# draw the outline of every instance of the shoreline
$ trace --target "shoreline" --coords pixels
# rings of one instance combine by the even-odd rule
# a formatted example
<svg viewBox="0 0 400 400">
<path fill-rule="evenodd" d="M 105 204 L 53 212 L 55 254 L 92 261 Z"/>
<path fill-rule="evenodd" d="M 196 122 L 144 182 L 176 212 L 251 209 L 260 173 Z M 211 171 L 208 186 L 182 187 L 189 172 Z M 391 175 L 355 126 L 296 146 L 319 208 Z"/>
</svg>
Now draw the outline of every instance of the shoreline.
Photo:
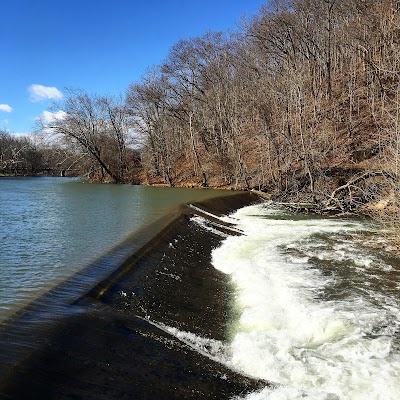
<svg viewBox="0 0 400 400">
<path fill-rule="evenodd" d="M 229 290 L 226 277 L 210 266 L 211 249 L 220 243 L 221 237 L 199 228 L 195 229 L 189 218 L 200 213 L 186 205 L 136 234 L 136 249 L 128 255 L 120 253 L 120 266 L 100 279 L 97 271 L 97 282 L 87 290 L 79 289 L 82 293 L 74 299 L 70 292 L 65 304 L 56 304 L 79 280 L 88 282 L 94 278 L 96 266 L 90 266 L 22 310 L 0 328 L 0 395 L 13 398 L 69 398 L 73 396 L 102 399 L 129 396 L 140 398 L 226 398 L 264 388 L 266 383 L 243 376 L 197 352 L 157 325 L 166 326 L 193 333 L 206 340 L 224 340 L 226 336 L 226 320 L 229 315 Z M 257 201 L 259 197 L 250 193 L 233 193 L 226 196 L 203 201 L 193 205 L 216 215 L 223 214 Z M 107 257 L 97 262 L 100 270 L 107 265 Z M 123 243 L 119 247 L 126 251 Z"/>
</svg>

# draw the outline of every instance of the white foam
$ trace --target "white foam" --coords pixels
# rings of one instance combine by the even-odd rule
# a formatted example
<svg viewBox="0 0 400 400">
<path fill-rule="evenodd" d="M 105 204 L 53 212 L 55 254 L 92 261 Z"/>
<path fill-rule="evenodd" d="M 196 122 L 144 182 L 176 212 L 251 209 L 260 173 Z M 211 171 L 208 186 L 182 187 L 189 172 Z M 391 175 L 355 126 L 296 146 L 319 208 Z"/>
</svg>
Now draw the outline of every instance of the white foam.
<svg viewBox="0 0 400 400">
<path fill-rule="evenodd" d="M 295 388 L 285 387 L 278 387 L 276 388 L 266 388 L 260 391 L 256 392 L 250 394 L 245 397 L 246 400 L 290 400 L 300 399 L 311 400 L 339 400 L 339 397 L 337 395 L 315 391 L 310 391 L 307 393 L 301 390 Z M 239 396 L 233 400 L 239 400 L 240 398 Z"/>
<path fill-rule="evenodd" d="M 184 343 L 198 352 L 217 362 L 229 365 L 229 358 L 227 355 L 227 346 L 223 342 L 216 340 L 202 337 L 190 332 L 179 330 L 179 329 L 162 324 L 159 323 L 158 326 L 178 339 Z"/>
<path fill-rule="evenodd" d="M 147 315 L 144 320 L 163 331 L 171 335 L 197 352 L 215 361 L 225 365 L 228 367 L 233 368 L 228 354 L 230 350 L 226 343 L 213 339 L 202 337 L 190 332 L 181 330 L 175 327 L 169 326 L 163 323 L 151 320 Z M 142 318 L 139 315 L 138 318 Z"/>
<path fill-rule="evenodd" d="M 355 234 L 365 228 L 361 222 L 332 219 L 322 219 L 294 220 L 287 216 L 283 218 L 279 210 L 272 210 L 258 205 L 247 207 L 224 219 L 235 224 L 245 235 L 226 238 L 220 247 L 212 252 L 213 265 L 222 272 L 229 274 L 237 289 L 236 306 L 240 316 L 232 327 L 234 334 L 230 346 L 231 362 L 234 367 L 249 375 L 282 384 L 281 388 L 269 389 L 250 395 L 248 399 L 295 399 L 299 398 L 322 399 L 398 399 L 400 391 L 400 355 L 392 349 L 393 339 L 389 334 L 395 316 L 399 316 L 399 304 L 389 300 L 390 307 L 378 307 L 367 298 L 360 295 L 341 300 L 329 301 L 318 299 L 317 294 L 333 283 L 337 277 L 325 275 L 310 262 L 310 258 L 339 262 L 350 262 L 364 269 L 379 268 L 372 256 L 349 244 L 347 239 L 340 243 L 314 238 L 313 234 L 324 234 L 327 238 Z M 377 329 L 385 326 L 386 333 Z M 301 256 L 291 252 L 300 250 Z"/>
</svg>

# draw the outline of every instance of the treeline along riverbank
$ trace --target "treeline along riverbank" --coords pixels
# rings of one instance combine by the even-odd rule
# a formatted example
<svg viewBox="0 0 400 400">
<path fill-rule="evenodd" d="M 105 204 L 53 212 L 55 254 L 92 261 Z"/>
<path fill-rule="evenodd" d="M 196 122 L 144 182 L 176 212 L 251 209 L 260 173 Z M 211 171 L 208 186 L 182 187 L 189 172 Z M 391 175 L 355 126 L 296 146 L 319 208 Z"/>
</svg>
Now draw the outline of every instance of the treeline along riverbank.
<svg viewBox="0 0 400 400">
<path fill-rule="evenodd" d="M 255 196 L 246 192 L 200 203 L 193 207 L 185 206 L 142 231 L 131 244 L 125 243 L 79 273 L 50 291 L 2 323 L 0 331 L 0 394 L 6 398 L 55 398 L 59 399 L 75 397 L 90 399 L 131 398 L 151 399 L 214 398 L 229 398 L 262 388 L 267 382 L 246 377 L 226 367 L 218 361 L 217 355 L 221 341 L 227 337 L 227 322 L 230 317 L 229 298 L 233 295 L 226 276 L 211 266 L 211 250 L 220 244 L 221 236 L 200 227 L 192 220 L 196 215 L 213 222 L 208 213 L 227 213 L 259 199 Z M 181 337 L 175 332 L 190 332 L 202 342 Z M 235 234 L 229 225 L 223 226 L 220 221 L 217 229 Z"/>
<path fill-rule="evenodd" d="M 166 59 L 144 76 L 142 80 L 131 84 L 122 96 L 116 97 L 88 93 L 83 90 L 69 89 L 63 101 L 53 105 L 51 117 L 38 123 L 38 130 L 45 136 L 55 136 L 58 141 L 44 165 L 52 165 L 52 171 L 74 172 L 94 180 L 176 186 L 253 188 L 271 193 L 282 200 L 314 203 L 316 210 L 357 211 L 366 204 L 373 204 L 372 212 L 393 221 L 397 210 L 399 181 L 398 177 L 399 73 L 399 3 L 393 0 L 374 0 L 318 1 L 268 1 L 257 14 L 247 19 L 234 33 L 210 32 L 203 36 L 181 40 L 172 47 Z M 25 161 L 30 155 L 19 158 L 23 151 L 13 143 L 11 151 L 3 151 L 0 142 L 0 166 L 7 169 L 34 165 Z"/>
</svg>

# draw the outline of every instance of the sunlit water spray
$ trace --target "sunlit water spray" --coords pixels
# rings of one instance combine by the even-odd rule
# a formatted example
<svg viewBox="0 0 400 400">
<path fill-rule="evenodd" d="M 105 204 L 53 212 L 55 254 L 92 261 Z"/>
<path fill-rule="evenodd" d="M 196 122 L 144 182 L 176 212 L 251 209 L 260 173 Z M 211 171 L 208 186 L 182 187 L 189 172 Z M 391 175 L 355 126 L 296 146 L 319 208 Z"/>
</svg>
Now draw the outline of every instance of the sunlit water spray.
<svg viewBox="0 0 400 400">
<path fill-rule="evenodd" d="M 400 353 L 398 341 L 400 315 L 398 261 L 383 251 L 366 246 L 378 236 L 371 236 L 372 227 L 363 222 L 341 219 L 295 217 L 262 205 L 245 207 L 224 220 L 233 224 L 245 234 L 238 236 L 228 236 L 212 254 L 213 266 L 230 276 L 236 289 L 237 320 L 231 322 L 232 336 L 228 344 L 229 364 L 243 373 L 279 384 L 277 388 L 251 394 L 248 399 L 400 399 Z"/>
</svg>

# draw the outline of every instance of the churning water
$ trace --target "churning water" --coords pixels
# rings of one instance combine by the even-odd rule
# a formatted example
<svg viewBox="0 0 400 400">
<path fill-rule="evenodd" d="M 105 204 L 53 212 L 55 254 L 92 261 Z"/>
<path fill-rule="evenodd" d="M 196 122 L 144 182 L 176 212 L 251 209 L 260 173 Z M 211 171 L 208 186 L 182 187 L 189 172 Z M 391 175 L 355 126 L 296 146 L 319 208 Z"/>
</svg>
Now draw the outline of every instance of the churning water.
<svg viewBox="0 0 400 400">
<path fill-rule="evenodd" d="M 372 224 L 356 220 L 292 216 L 265 204 L 246 207 L 223 219 L 242 231 L 243 235 L 226 237 L 221 246 L 212 252 L 213 267 L 229 275 L 235 287 L 236 318 L 230 322 L 230 339 L 221 353 L 221 361 L 242 373 L 276 383 L 276 387 L 250 394 L 246 399 L 386 399 L 400 399 L 400 344 L 399 340 L 400 306 L 399 261 L 385 247 L 384 241 L 376 240 L 379 235 Z M 196 218 L 204 228 L 205 223 Z"/>
</svg>

